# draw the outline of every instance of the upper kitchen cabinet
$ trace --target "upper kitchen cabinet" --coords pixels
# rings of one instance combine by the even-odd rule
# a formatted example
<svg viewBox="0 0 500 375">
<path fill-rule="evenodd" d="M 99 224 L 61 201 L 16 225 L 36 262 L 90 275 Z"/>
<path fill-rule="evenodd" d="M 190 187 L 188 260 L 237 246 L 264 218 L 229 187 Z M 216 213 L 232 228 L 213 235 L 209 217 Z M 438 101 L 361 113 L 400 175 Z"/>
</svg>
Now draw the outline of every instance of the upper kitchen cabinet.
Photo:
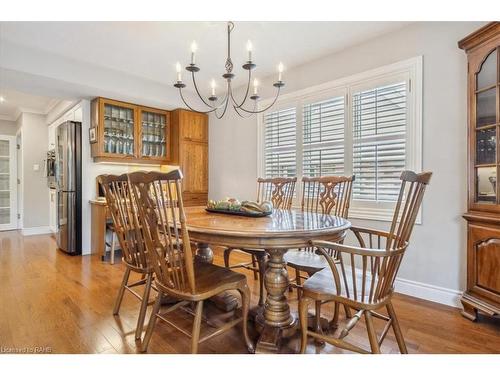
<svg viewBox="0 0 500 375">
<path fill-rule="evenodd" d="M 170 112 L 104 98 L 97 98 L 92 101 L 91 108 L 92 112 L 91 116 L 92 120 L 91 130 L 89 136 L 91 143 L 91 150 L 94 161 L 106 161 L 127 163 L 165 164 L 170 161 Z"/>
</svg>

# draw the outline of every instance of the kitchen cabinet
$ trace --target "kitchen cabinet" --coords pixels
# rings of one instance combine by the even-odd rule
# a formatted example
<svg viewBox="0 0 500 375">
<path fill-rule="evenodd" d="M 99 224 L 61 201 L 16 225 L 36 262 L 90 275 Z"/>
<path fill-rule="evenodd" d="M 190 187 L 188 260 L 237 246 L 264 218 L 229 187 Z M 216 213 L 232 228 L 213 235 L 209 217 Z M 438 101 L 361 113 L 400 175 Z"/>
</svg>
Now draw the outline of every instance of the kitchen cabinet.
<svg viewBox="0 0 500 375">
<path fill-rule="evenodd" d="M 170 116 L 169 111 L 132 104 L 104 98 L 95 98 L 91 104 L 91 131 L 95 133 L 95 140 L 91 142 L 91 154 L 95 162 L 136 163 L 150 164 L 157 165 L 166 164 L 171 161 Z"/>
</svg>

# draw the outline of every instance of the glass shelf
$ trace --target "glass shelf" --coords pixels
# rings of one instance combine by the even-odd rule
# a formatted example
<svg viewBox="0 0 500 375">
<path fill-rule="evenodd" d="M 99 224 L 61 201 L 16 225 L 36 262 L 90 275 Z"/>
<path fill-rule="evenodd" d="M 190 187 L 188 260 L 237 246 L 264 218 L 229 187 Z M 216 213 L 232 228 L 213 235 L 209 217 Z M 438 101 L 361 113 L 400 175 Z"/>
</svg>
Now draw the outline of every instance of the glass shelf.
<svg viewBox="0 0 500 375">
<path fill-rule="evenodd" d="M 166 156 L 166 130 L 167 120 L 165 114 L 145 111 L 142 111 L 141 122 L 142 145 L 141 156 L 163 158 Z"/>
<path fill-rule="evenodd" d="M 476 131 L 476 165 L 485 164 L 492 164 L 496 163 L 496 127 Z"/>
<path fill-rule="evenodd" d="M 476 94 L 476 127 L 481 127 L 487 125 L 496 123 L 496 87 L 480 92 Z"/>
<path fill-rule="evenodd" d="M 496 166 L 494 167 L 480 167 L 476 168 L 476 202 L 485 203 L 489 203 L 496 204 L 496 188 L 497 170 Z"/>
<path fill-rule="evenodd" d="M 109 104 L 105 103 L 104 108 L 104 153 L 122 155 L 134 155 L 134 110 L 132 109 Z"/>
</svg>

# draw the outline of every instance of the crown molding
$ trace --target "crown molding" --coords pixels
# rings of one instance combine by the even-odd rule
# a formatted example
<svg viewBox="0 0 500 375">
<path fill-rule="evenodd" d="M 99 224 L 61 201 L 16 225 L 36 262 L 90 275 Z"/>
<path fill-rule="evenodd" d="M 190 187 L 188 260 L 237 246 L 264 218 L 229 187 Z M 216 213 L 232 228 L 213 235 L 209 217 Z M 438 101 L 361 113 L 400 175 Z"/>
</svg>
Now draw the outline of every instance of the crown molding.
<svg viewBox="0 0 500 375">
<path fill-rule="evenodd" d="M 0 120 L 5 121 L 9 121 L 14 122 L 16 121 L 16 117 L 8 115 L 0 115 Z"/>
</svg>

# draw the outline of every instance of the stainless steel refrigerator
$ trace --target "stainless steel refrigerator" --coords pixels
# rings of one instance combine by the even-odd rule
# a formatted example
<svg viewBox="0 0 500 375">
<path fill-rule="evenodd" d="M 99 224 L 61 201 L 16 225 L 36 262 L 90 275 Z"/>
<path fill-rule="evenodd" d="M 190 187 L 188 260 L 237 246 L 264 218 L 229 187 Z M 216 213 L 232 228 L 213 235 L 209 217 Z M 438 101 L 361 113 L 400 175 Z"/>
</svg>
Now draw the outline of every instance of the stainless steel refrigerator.
<svg viewBox="0 0 500 375">
<path fill-rule="evenodd" d="M 81 150 L 81 122 L 68 121 L 58 126 L 56 130 L 56 187 L 57 195 L 57 244 L 60 250 L 72 255 L 81 255 L 82 221 L 82 205 Z"/>
</svg>

